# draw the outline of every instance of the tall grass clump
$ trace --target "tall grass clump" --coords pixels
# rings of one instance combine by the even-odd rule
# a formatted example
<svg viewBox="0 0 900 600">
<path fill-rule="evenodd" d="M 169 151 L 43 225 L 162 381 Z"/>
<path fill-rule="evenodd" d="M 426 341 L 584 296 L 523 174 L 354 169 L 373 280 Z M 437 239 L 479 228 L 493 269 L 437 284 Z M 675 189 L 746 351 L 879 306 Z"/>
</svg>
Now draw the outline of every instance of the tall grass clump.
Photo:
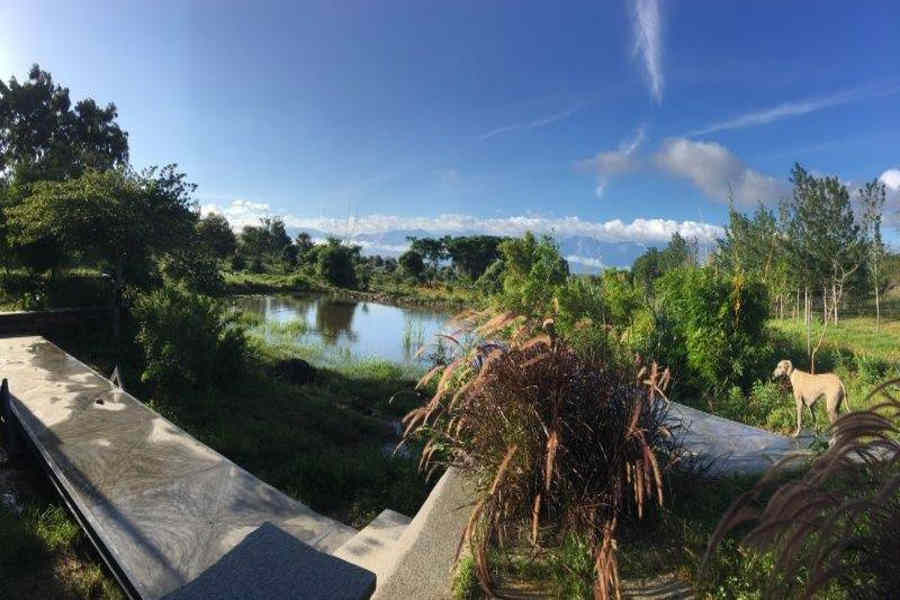
<svg viewBox="0 0 900 600">
<path fill-rule="evenodd" d="M 883 400 L 869 410 L 844 414 L 832 425 L 833 444 L 800 479 L 775 485 L 789 459 L 773 467 L 753 489 L 738 497 L 723 517 L 710 540 L 707 563 L 728 532 L 752 524 L 742 541 L 745 546 L 774 554 L 774 562 L 765 597 L 818 597 L 838 590 L 852 598 L 875 599 L 894 597 L 900 588 L 900 570 L 897 565 L 900 547 L 900 401 L 889 392 L 900 383 L 896 379 L 879 387 L 871 394 Z"/>
<path fill-rule="evenodd" d="M 640 517 L 648 510 L 663 503 L 662 475 L 676 452 L 670 434 L 664 426 L 666 403 L 662 396 L 669 372 L 605 362 L 581 355 L 554 333 L 552 320 L 537 329 L 506 313 L 474 329 L 481 336 L 447 365 L 434 367 L 420 382 L 422 386 L 438 380 L 432 398 L 406 415 L 405 440 L 418 436 L 425 439 L 420 468 L 432 470 L 446 464 L 458 468 L 470 477 L 476 488 L 475 506 L 459 544 L 469 543 L 479 583 L 489 595 L 498 593 L 491 563 L 492 549 L 523 542 L 535 548 L 558 546 L 571 534 L 587 539 L 592 563 L 588 587 L 599 600 L 618 595 L 619 581 L 616 553 L 616 533 L 619 522 Z M 518 330 L 497 343 L 484 337 L 518 326 Z"/>
<path fill-rule="evenodd" d="M 217 300 L 172 286 L 165 287 L 138 297 L 131 311 L 138 326 L 136 339 L 144 354 L 144 369 L 140 377 L 143 382 L 170 390 L 175 390 L 186 387 L 205 388 L 222 385 L 245 372 L 248 352 L 244 328 L 238 325 L 236 313 L 229 311 Z"/>
</svg>

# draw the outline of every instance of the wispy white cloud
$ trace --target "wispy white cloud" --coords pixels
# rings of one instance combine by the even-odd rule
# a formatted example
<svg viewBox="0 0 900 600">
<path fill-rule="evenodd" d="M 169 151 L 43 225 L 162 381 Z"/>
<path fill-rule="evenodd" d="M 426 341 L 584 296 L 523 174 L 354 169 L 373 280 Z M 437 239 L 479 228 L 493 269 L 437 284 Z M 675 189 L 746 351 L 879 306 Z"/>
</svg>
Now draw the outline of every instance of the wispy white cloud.
<svg viewBox="0 0 900 600">
<path fill-rule="evenodd" d="M 568 118 L 580 109 L 580 106 L 575 106 L 564 111 L 541 117 L 530 121 L 517 123 L 496 128 L 485 133 L 478 137 L 483 141 L 489 139 L 495 136 L 515 130 L 540 128 L 562 120 Z"/>
<path fill-rule="evenodd" d="M 786 102 L 773 107 L 740 115 L 723 121 L 715 122 L 686 134 L 689 137 L 704 135 L 715 132 L 749 127 L 766 124 L 786 118 L 803 115 L 836 106 L 841 105 L 871 97 L 891 95 L 900 92 L 900 86 L 892 85 L 865 86 L 839 92 L 826 96 Z"/>
<path fill-rule="evenodd" d="M 629 242 L 652 244 L 667 242 L 676 231 L 684 237 L 702 242 L 711 242 L 723 234 L 722 228 L 716 225 L 693 221 L 679 221 L 656 218 L 638 218 L 629 223 L 616 219 L 602 222 L 585 220 L 578 217 L 545 217 L 528 215 L 486 218 L 471 215 L 447 214 L 434 217 L 412 217 L 375 214 L 344 219 L 324 217 L 304 217 L 287 214 L 281 216 L 288 227 L 325 232 L 347 238 L 367 234 L 382 234 L 399 231 L 423 230 L 432 234 L 447 234 L 460 235 L 477 233 L 518 237 L 527 231 L 550 234 L 559 237 L 582 236 L 606 242 Z M 222 213 L 236 230 L 246 224 L 256 224 L 259 218 L 273 214 L 265 204 L 235 200 L 231 205 L 222 207 L 212 204 L 203 205 L 203 215 L 213 212 Z"/>
<path fill-rule="evenodd" d="M 632 138 L 621 143 L 617 150 L 602 152 L 591 158 L 580 161 L 575 166 L 581 170 L 587 171 L 597 174 L 597 183 L 595 190 L 596 196 L 601 197 L 611 177 L 633 170 L 637 167 L 638 161 L 634 154 L 643 141 L 645 136 L 644 127 L 639 127 Z"/>
<path fill-rule="evenodd" d="M 657 103 L 661 102 L 663 86 L 662 61 L 662 43 L 661 20 L 658 0 L 635 0 L 633 15 L 634 53 L 640 55 L 643 61 L 651 93 Z"/>
<path fill-rule="evenodd" d="M 675 176 L 686 178 L 713 200 L 726 203 L 731 199 L 740 207 L 751 207 L 761 202 L 767 204 L 777 201 L 786 191 L 785 184 L 775 178 L 749 168 L 736 156 L 726 148 L 718 143 L 695 141 L 682 138 L 673 138 L 665 141 L 655 157 L 655 161 L 658 167 Z"/>
</svg>

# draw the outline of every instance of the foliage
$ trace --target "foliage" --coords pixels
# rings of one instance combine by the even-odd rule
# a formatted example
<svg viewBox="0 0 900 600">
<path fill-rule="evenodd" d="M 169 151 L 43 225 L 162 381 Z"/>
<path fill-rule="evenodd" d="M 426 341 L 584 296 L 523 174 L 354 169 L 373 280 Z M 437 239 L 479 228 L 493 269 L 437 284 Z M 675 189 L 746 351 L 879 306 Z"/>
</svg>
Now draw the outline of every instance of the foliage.
<svg viewBox="0 0 900 600">
<path fill-rule="evenodd" d="M 689 241 L 676 232 L 662 251 L 652 247 L 635 260 L 631 269 L 635 283 L 648 293 L 652 291 L 652 285 L 655 280 L 672 270 L 682 267 L 698 265 L 698 253 L 696 240 Z"/>
<path fill-rule="evenodd" d="M 287 234 L 283 220 L 276 218 L 267 218 L 261 218 L 259 226 L 245 225 L 239 238 L 241 251 L 248 259 L 262 261 L 266 259 L 281 259 L 283 251 L 286 246 L 292 245 L 292 241 Z"/>
<path fill-rule="evenodd" d="M 683 374 L 684 392 L 704 393 L 712 397 L 726 393 L 733 384 L 746 388 L 771 367 L 771 354 L 765 330 L 769 307 L 766 288 L 758 283 L 736 279 L 730 280 L 718 275 L 710 268 L 696 269 L 682 268 L 667 273 L 657 282 L 656 289 L 659 303 L 656 313 L 656 328 L 651 338 L 642 344 L 645 354 L 672 366 L 674 372 Z"/>
<path fill-rule="evenodd" d="M 502 258 L 493 262 L 478 279 L 475 283 L 475 288 L 485 296 L 494 296 L 502 293 L 505 273 L 505 264 Z"/>
<path fill-rule="evenodd" d="M 398 259 L 399 264 L 406 274 L 418 280 L 425 270 L 425 266 L 422 255 L 418 252 L 414 250 L 410 250 L 400 255 Z"/>
<path fill-rule="evenodd" d="M 8 215 L 18 242 L 28 244 L 50 237 L 59 240 L 68 250 L 92 256 L 104 262 L 113 269 L 116 282 L 122 286 L 126 280 L 138 282 L 145 279 L 149 256 L 184 246 L 191 238 L 195 221 L 190 195 L 196 187 L 184 181 L 184 175 L 176 171 L 176 165 L 169 165 L 161 169 L 151 168 L 139 174 L 123 170 L 98 171 L 88 168 L 81 177 L 60 182 L 41 181 L 32 185 L 32 192 L 21 204 L 8 209 Z"/>
<path fill-rule="evenodd" d="M 714 551 L 731 529 L 753 523 L 742 543 L 754 548 L 775 551 L 775 560 L 766 591 L 769 597 L 790 597 L 799 590 L 805 598 L 816 597 L 837 584 L 853 598 L 888 598 L 900 587 L 900 573 L 895 566 L 900 550 L 900 427 L 900 402 L 889 394 L 899 380 L 882 385 L 874 394 L 883 396 L 883 401 L 872 409 L 843 415 L 833 425 L 833 444 L 798 481 L 792 481 L 778 485 L 767 502 L 763 502 L 775 478 L 791 463 L 777 464 L 753 489 L 739 497 L 725 514 L 710 541 L 710 552 Z"/>
<path fill-rule="evenodd" d="M 11 172 L 19 185 L 45 179 L 56 180 L 80 176 L 84 170 L 90 168 L 102 170 L 124 166 L 128 160 L 127 134 L 116 124 L 117 112 L 115 105 L 111 103 L 102 109 L 92 98 L 77 102 L 73 109 L 68 89 L 54 83 L 51 75 L 36 64 L 30 70 L 27 81 L 20 83 L 13 76 L 8 84 L 0 81 L 0 153 L 0 178 Z"/>
<path fill-rule="evenodd" d="M 219 259 L 225 259 L 233 256 L 237 248 L 237 239 L 230 225 L 223 215 L 216 213 L 210 213 L 205 217 L 199 220 L 196 226 L 199 242 L 209 254 Z"/>
<path fill-rule="evenodd" d="M 453 238 L 447 237 L 443 240 L 447 253 L 453 262 L 454 268 L 461 274 L 473 281 L 477 280 L 491 263 L 500 258 L 499 245 L 504 239 L 496 236 L 481 235 L 475 236 L 457 237 Z"/>
<path fill-rule="evenodd" d="M 167 286 L 148 294 L 139 296 L 133 306 L 134 318 L 138 326 L 137 341 L 144 353 L 144 366 L 141 381 L 169 390 L 191 387 L 195 389 L 226 386 L 246 370 L 247 348 L 243 329 L 235 324 L 233 314 L 228 314 L 218 302 L 208 297 L 184 291 L 172 286 Z"/>
<path fill-rule="evenodd" d="M 317 259 L 317 273 L 326 281 L 334 285 L 347 288 L 356 288 L 356 276 L 354 266 L 354 259 L 359 255 L 359 246 L 352 247 L 341 244 L 340 241 L 332 238 L 322 247 L 318 250 Z"/>
<path fill-rule="evenodd" d="M 591 554 L 594 596 L 608 598 L 619 586 L 614 539 L 618 522 L 632 516 L 641 517 L 648 503 L 662 504 L 662 473 L 674 448 L 662 428 L 665 404 L 656 400 L 669 375 L 657 373 L 655 365 L 644 386 L 636 385 L 645 375 L 581 357 L 555 335 L 550 331 L 526 341 L 514 338 L 507 344 L 480 342 L 445 367 L 439 366 L 422 379 L 423 386 L 440 374 L 434 397 L 405 417 L 407 441 L 421 435 L 427 440 L 420 465 L 427 469 L 450 463 L 469 475 L 476 484 L 475 507 L 461 540 L 469 540 L 481 585 L 490 596 L 496 589 L 490 566 L 490 545 L 497 539 L 512 539 L 524 534 L 532 545 L 539 546 L 552 528 L 554 536 L 572 533 L 587 536 Z M 476 330 L 486 336 L 517 323 L 510 314 L 501 314 Z"/>
<path fill-rule="evenodd" d="M 503 284 L 503 291 L 500 301 L 504 308 L 531 317 L 540 317 L 550 314 L 552 301 L 558 289 L 565 284 L 569 274 L 568 263 L 560 256 L 557 244 L 548 236 L 544 236 L 539 240 L 528 231 L 522 238 L 509 239 L 500 243 L 499 248 L 505 266 Z"/>
</svg>

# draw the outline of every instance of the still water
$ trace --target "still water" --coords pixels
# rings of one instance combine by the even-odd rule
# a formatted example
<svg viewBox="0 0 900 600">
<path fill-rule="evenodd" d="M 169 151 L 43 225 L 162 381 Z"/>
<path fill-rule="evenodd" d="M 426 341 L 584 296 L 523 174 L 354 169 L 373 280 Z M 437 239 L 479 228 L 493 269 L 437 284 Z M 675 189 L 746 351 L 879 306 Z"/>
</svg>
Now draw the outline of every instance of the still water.
<svg viewBox="0 0 900 600">
<path fill-rule="evenodd" d="M 375 357 L 401 363 L 414 364 L 422 361 L 414 356 L 423 344 L 431 343 L 450 315 L 444 312 L 423 308 L 408 308 L 333 296 L 320 295 L 280 296 L 242 296 L 233 298 L 234 307 L 264 317 L 260 333 L 268 339 L 277 336 L 281 340 L 287 338 L 302 345 L 319 344 L 330 357 L 351 355 L 358 358 Z"/>
</svg>

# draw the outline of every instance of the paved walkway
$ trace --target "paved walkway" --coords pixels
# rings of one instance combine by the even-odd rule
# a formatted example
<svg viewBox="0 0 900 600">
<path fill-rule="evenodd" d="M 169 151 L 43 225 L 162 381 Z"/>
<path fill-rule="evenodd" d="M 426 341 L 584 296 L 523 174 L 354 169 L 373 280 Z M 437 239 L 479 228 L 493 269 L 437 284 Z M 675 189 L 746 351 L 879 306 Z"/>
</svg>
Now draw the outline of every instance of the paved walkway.
<svg viewBox="0 0 900 600">
<path fill-rule="evenodd" d="M 268 485 L 198 441 L 125 392 L 113 388 L 109 381 L 41 337 L 0 338 L 0 377 L 9 379 L 13 410 L 76 513 L 107 553 L 105 557 L 129 593 L 146 600 L 161 598 L 198 579 L 197 588 L 209 589 L 209 573 L 220 572 L 244 545 L 249 553 L 253 535 L 297 539 L 320 551 L 331 553 L 358 532 L 317 513 Z M 333 557 L 317 554 L 315 561 L 332 561 L 307 591 L 311 597 L 336 597 L 312 593 L 314 588 L 337 575 L 346 592 L 355 587 L 369 590 L 354 597 L 368 597 L 375 583 L 373 574 Z M 289 537 L 269 528 L 254 533 L 267 521 Z M 291 548 L 298 556 L 304 551 Z M 178 598 L 192 597 L 181 593 Z"/>
</svg>

